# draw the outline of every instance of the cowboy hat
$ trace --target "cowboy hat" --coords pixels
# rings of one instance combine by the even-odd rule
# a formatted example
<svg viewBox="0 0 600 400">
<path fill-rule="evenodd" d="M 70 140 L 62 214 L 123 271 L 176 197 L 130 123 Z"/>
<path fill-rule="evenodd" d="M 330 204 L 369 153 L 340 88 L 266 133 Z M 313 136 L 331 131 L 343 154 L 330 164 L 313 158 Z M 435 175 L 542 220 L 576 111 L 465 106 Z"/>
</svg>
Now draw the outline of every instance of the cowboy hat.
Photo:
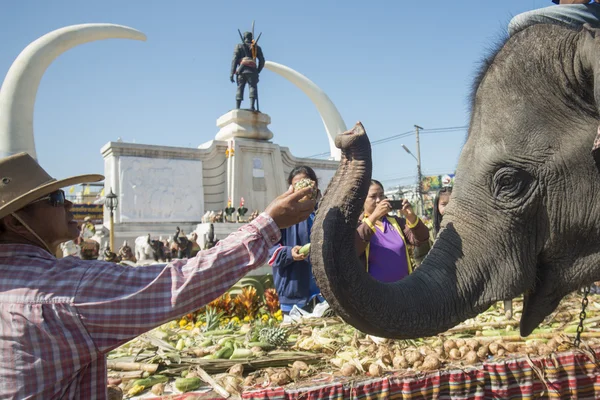
<svg viewBox="0 0 600 400">
<path fill-rule="evenodd" d="M 105 176 L 94 174 L 75 176 L 60 180 L 53 179 L 28 153 L 23 152 L 4 158 L 0 159 L 0 219 L 12 213 L 21 209 L 35 200 L 51 193 L 63 187 L 89 182 L 95 182 L 103 180 Z"/>
</svg>

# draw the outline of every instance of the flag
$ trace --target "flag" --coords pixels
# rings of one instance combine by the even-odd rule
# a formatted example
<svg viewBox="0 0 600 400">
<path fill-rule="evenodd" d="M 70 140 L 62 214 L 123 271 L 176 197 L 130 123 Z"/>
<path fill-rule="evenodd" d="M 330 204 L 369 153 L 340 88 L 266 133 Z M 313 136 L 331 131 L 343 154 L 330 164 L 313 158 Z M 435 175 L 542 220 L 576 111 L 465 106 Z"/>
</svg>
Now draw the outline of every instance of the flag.
<svg viewBox="0 0 600 400">
<path fill-rule="evenodd" d="M 103 188 L 100 193 L 100 197 L 103 197 L 105 194 L 105 189 Z"/>
<path fill-rule="evenodd" d="M 72 194 L 75 192 L 75 186 L 71 186 L 70 190 L 69 188 L 69 193 Z"/>
<path fill-rule="evenodd" d="M 90 193 L 90 186 L 88 185 L 86 185 L 84 190 L 83 193 L 85 195 L 89 195 Z"/>
</svg>

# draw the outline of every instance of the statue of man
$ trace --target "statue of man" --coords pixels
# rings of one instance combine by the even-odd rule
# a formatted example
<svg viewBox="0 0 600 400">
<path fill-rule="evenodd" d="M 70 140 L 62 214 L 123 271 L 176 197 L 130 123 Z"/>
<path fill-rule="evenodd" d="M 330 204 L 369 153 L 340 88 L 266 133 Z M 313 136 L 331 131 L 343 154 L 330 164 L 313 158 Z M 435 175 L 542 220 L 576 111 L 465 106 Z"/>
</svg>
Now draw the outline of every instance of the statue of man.
<svg viewBox="0 0 600 400">
<path fill-rule="evenodd" d="M 237 78 L 236 109 L 239 109 L 242 101 L 246 82 L 249 86 L 249 97 L 251 101 L 251 111 L 259 111 L 258 106 L 258 101 L 257 86 L 259 79 L 259 75 L 263 68 L 265 61 L 261 48 L 256 43 L 251 32 L 245 32 L 242 37 L 243 43 L 236 45 L 234 52 L 231 68 L 230 77 L 231 82 L 234 82 L 234 74 Z"/>
</svg>

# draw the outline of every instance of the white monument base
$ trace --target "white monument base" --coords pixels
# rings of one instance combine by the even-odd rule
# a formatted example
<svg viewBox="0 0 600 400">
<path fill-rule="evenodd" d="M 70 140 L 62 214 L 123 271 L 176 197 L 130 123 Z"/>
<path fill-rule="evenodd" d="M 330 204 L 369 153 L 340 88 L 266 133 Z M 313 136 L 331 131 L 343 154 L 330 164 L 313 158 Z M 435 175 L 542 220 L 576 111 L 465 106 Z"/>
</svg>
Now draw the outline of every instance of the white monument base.
<svg viewBox="0 0 600 400">
<path fill-rule="evenodd" d="M 236 109 L 228 112 L 217 119 L 217 125 L 220 129 L 215 138 L 217 140 L 227 140 L 235 138 L 243 138 L 268 141 L 273 138 L 273 133 L 268 129 L 268 125 L 272 122 L 269 115 L 263 113 L 240 109 Z"/>
</svg>

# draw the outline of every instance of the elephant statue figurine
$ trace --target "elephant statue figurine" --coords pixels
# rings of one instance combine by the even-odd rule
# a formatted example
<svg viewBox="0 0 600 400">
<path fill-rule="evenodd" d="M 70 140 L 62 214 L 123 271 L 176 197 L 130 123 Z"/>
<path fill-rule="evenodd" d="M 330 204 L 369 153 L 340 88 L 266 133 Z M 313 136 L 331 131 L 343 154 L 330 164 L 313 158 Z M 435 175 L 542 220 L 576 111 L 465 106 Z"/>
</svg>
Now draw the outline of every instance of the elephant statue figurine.
<svg viewBox="0 0 600 400">
<path fill-rule="evenodd" d="M 356 227 L 371 181 L 372 163 L 371 146 L 364 127 L 359 123 L 351 130 L 336 136 L 335 144 L 343 153 L 338 169 L 319 205 L 312 231 L 310 256 L 318 286 L 332 308 L 346 321 L 365 333 L 388 338 L 415 338 L 433 336 L 483 312 L 496 302 L 525 295 L 519 333 L 526 337 L 556 308 L 563 297 L 600 279 L 600 62 L 600 31 L 587 25 L 578 31 L 561 25 L 536 24 L 522 30 L 512 36 L 485 60 L 473 86 L 470 124 L 467 137 L 459 158 L 451 201 L 446 209 L 438 236 L 419 268 L 402 280 L 392 283 L 381 283 L 370 276 L 356 254 Z"/>
<path fill-rule="evenodd" d="M 180 229 L 181 228 L 177 227 L 176 232 L 173 238 L 173 243 L 177 252 L 177 258 L 179 259 L 186 258 L 190 258 L 192 248 L 192 244 L 190 241 Z"/>
<path fill-rule="evenodd" d="M 149 234 L 146 236 L 140 236 L 135 239 L 135 257 L 139 263 L 140 262 L 149 261 L 154 259 L 154 250 L 151 244 L 151 235 Z"/>
</svg>

